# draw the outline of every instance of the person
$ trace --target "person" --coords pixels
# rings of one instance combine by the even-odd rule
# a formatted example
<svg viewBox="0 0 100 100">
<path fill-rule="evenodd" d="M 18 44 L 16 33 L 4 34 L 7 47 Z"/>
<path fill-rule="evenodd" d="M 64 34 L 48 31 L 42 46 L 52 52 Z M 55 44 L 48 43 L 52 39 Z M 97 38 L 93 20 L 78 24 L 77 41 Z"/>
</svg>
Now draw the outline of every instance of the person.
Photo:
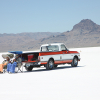
<svg viewBox="0 0 100 100">
<path fill-rule="evenodd" d="M 11 61 L 10 60 L 9 63 L 7 65 L 7 71 L 9 74 L 12 66 Z"/>
<path fill-rule="evenodd" d="M 5 58 L 7 59 L 3 61 L 1 65 L 0 63 L 0 73 L 3 73 L 3 68 L 6 67 L 7 67 L 7 65 L 9 62 L 10 58 L 8 57 Z"/>
<path fill-rule="evenodd" d="M 9 66 L 10 68 L 9 73 L 15 73 L 15 68 L 17 65 L 17 63 L 15 59 L 13 59 L 13 64 L 12 62 Z"/>
<path fill-rule="evenodd" d="M 15 72 L 15 67 L 17 67 L 17 63 L 15 58 L 13 61 L 13 72 Z"/>
<path fill-rule="evenodd" d="M 16 54 L 15 58 L 17 63 L 18 69 L 17 73 L 19 70 L 22 72 L 20 69 L 22 65 L 22 60 L 20 56 L 21 55 Z"/>
</svg>

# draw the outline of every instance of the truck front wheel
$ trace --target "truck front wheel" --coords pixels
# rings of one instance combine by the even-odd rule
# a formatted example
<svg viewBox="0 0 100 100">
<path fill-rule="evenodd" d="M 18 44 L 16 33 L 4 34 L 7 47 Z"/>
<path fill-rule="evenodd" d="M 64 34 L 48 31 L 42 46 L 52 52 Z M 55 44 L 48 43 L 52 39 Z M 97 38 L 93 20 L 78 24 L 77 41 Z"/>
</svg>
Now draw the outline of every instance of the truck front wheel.
<svg viewBox="0 0 100 100">
<path fill-rule="evenodd" d="M 54 67 L 54 62 L 51 58 L 46 65 L 46 69 L 49 70 L 53 69 Z"/>
<path fill-rule="evenodd" d="M 73 67 L 77 67 L 78 63 L 78 58 L 76 57 L 74 57 L 72 62 L 71 65 Z"/>
</svg>

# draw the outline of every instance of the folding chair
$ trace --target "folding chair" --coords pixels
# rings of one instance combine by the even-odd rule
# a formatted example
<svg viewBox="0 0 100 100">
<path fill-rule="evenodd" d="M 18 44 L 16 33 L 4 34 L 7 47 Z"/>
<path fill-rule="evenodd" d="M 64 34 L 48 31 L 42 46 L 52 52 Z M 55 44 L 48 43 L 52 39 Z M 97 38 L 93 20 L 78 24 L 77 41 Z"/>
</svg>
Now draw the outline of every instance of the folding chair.
<svg viewBox="0 0 100 100">
<path fill-rule="evenodd" d="M 3 69 L 3 73 L 6 73 L 7 71 L 7 69 Z"/>
<path fill-rule="evenodd" d="M 9 51 L 10 53 L 17 54 L 22 56 L 22 51 Z M 18 70 L 17 73 L 19 71 L 24 72 L 22 71 L 21 70 L 20 68 L 22 67 L 19 68 L 18 66 Z M 22 63 L 21 61 L 20 63 Z M 21 58 L 22 58 L 22 57 L 21 56 Z M 19 62 L 18 61 L 18 63 L 19 63 Z"/>
<path fill-rule="evenodd" d="M 17 73 L 18 71 L 23 72 L 19 67 L 18 69 Z"/>
<path fill-rule="evenodd" d="M 18 63 L 14 62 L 11 64 L 10 73 L 15 73 L 15 68 L 17 64 Z"/>
<path fill-rule="evenodd" d="M 7 71 L 7 65 L 5 65 L 3 69 L 3 73 L 6 73 Z"/>
<path fill-rule="evenodd" d="M 24 72 L 20 69 L 22 65 L 21 63 L 23 62 L 18 62 L 17 65 L 18 70 L 16 71 L 19 72 L 17 71 Z"/>
</svg>

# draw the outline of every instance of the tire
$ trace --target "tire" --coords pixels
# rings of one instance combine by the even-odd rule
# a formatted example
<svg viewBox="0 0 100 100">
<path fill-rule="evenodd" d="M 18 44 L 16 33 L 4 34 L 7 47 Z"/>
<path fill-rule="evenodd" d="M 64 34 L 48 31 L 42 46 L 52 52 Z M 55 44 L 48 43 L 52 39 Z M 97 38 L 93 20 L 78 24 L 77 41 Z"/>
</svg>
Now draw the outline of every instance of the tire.
<svg viewBox="0 0 100 100">
<path fill-rule="evenodd" d="M 28 71 L 32 71 L 33 67 L 34 66 L 28 66 L 28 68 L 25 64 L 25 69 Z"/>
<path fill-rule="evenodd" d="M 54 67 L 54 62 L 51 58 L 46 65 L 46 69 L 48 70 L 52 70 Z"/>
<path fill-rule="evenodd" d="M 74 57 L 72 62 L 71 65 L 73 67 L 77 67 L 78 63 L 78 58 L 76 57 Z"/>
</svg>

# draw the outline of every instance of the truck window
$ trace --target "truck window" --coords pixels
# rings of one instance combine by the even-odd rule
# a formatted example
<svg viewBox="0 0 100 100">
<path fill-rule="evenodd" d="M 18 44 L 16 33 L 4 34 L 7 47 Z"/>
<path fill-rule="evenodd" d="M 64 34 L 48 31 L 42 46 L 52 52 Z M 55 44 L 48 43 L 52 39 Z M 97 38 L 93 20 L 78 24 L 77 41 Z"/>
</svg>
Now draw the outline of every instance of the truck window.
<svg viewBox="0 0 100 100">
<path fill-rule="evenodd" d="M 41 51 L 59 51 L 59 49 L 58 45 L 48 45 L 50 46 L 45 46 L 41 47 Z"/>
<path fill-rule="evenodd" d="M 59 49 L 58 45 L 49 45 L 51 46 L 47 46 L 49 52 L 50 51 L 59 51 Z"/>
<path fill-rule="evenodd" d="M 62 50 L 66 50 L 68 49 L 64 46 L 66 45 L 61 45 L 61 52 Z"/>
<path fill-rule="evenodd" d="M 44 47 L 41 47 L 41 51 L 47 51 L 47 47 L 46 46 L 42 46 Z"/>
</svg>

